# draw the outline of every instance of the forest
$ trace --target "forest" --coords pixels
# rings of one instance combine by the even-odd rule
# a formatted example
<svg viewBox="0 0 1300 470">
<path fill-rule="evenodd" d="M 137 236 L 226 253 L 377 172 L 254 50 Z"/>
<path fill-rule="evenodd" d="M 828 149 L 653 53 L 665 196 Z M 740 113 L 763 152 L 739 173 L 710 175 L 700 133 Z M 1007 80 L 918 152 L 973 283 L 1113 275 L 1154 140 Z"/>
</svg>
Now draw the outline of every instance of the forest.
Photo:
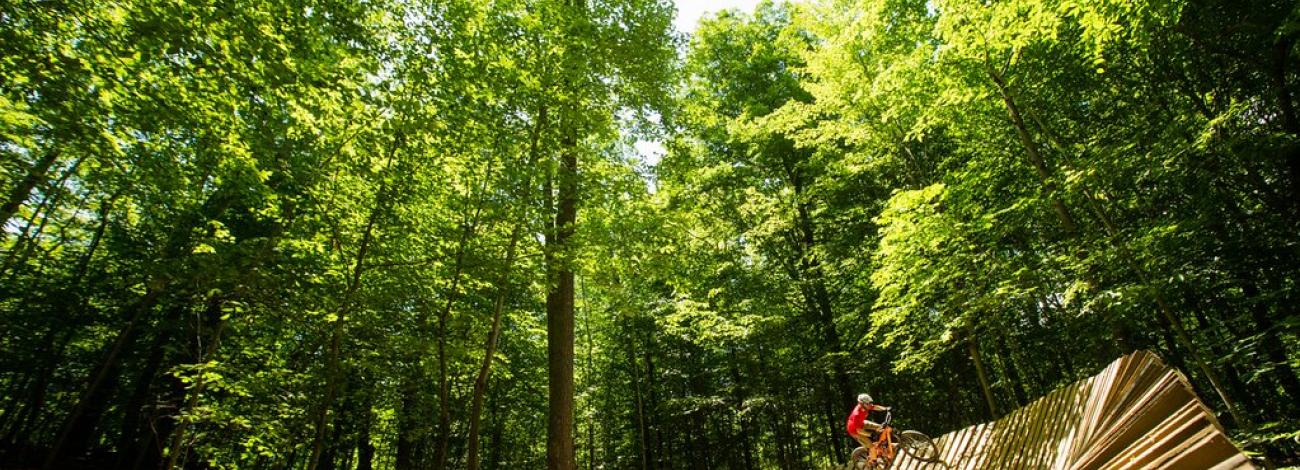
<svg viewBox="0 0 1300 470">
<path fill-rule="evenodd" d="M 854 444 L 843 428 L 858 392 L 892 407 L 898 424 L 935 435 L 995 419 L 1134 350 L 1152 350 L 1187 375 L 1234 440 L 1254 457 L 1300 466 L 1300 4 L 1287 0 L 814 0 L 708 14 L 691 33 L 676 31 L 671 0 L 7 0 L 0 7 L 0 469 L 821 469 L 844 460 Z"/>
</svg>

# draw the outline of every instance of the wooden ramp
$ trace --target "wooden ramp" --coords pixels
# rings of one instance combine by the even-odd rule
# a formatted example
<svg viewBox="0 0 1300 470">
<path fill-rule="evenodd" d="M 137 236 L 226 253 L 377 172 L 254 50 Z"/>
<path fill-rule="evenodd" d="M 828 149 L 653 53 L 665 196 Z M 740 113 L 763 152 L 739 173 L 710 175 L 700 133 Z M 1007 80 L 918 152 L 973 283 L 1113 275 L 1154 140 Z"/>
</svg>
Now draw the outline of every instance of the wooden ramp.
<svg viewBox="0 0 1300 470">
<path fill-rule="evenodd" d="M 895 469 L 1088 469 L 1256 469 L 1238 447 L 1228 440 L 1221 425 L 1193 392 L 1186 377 L 1165 364 L 1152 352 L 1139 351 L 1118 359 L 1097 375 L 1058 389 L 1046 396 L 997 420 L 952 432 L 936 439 L 946 465 L 920 462 L 903 455 L 896 461 Z"/>
</svg>

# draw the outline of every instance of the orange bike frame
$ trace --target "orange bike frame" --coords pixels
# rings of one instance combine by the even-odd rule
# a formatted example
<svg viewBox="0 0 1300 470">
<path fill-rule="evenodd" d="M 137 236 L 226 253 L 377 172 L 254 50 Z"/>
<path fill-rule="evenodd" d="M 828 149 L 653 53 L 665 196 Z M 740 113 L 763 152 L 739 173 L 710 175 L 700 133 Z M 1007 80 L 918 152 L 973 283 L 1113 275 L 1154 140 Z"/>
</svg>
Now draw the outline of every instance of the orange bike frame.
<svg viewBox="0 0 1300 470">
<path fill-rule="evenodd" d="M 885 425 L 881 430 L 878 437 L 869 450 L 869 462 L 874 462 L 877 458 L 882 457 L 891 463 L 895 456 L 895 449 L 891 439 L 892 435 L 892 426 Z"/>
</svg>

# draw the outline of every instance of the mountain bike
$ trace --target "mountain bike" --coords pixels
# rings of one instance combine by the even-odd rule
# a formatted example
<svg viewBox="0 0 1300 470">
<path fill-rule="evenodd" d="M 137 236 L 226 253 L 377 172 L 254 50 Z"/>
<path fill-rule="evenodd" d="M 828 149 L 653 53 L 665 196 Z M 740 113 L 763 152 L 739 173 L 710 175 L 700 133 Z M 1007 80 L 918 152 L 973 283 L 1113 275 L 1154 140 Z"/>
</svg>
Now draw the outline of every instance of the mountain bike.
<svg viewBox="0 0 1300 470">
<path fill-rule="evenodd" d="M 867 447 L 858 447 L 852 453 L 847 467 L 852 470 L 884 470 L 891 467 L 899 450 L 918 460 L 929 463 L 938 463 L 942 462 L 939 448 L 930 437 L 920 432 L 911 430 L 905 430 L 895 434 L 892 424 L 892 412 L 886 412 L 886 417 L 881 424 L 881 428 L 871 446 Z"/>
</svg>

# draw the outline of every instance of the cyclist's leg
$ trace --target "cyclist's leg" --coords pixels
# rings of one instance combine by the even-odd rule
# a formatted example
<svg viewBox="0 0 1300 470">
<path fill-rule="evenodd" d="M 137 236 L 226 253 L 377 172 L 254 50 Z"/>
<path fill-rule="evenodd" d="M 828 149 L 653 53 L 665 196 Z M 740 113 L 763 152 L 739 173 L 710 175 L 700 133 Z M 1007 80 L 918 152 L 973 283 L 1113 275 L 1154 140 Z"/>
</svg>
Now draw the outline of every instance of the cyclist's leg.
<svg viewBox="0 0 1300 470">
<path fill-rule="evenodd" d="M 851 435 L 862 447 L 870 448 L 872 444 L 871 434 L 864 429 L 863 430 L 859 430 L 857 434 Z"/>
<path fill-rule="evenodd" d="M 861 432 L 872 433 L 870 434 L 878 433 L 882 429 L 882 425 L 876 423 L 869 420 L 865 420 Z"/>
<path fill-rule="evenodd" d="M 859 431 L 858 436 L 855 436 L 863 445 L 869 449 L 869 459 L 874 461 L 879 456 L 880 448 L 874 444 L 882 427 L 877 423 L 867 420 Z"/>
</svg>

